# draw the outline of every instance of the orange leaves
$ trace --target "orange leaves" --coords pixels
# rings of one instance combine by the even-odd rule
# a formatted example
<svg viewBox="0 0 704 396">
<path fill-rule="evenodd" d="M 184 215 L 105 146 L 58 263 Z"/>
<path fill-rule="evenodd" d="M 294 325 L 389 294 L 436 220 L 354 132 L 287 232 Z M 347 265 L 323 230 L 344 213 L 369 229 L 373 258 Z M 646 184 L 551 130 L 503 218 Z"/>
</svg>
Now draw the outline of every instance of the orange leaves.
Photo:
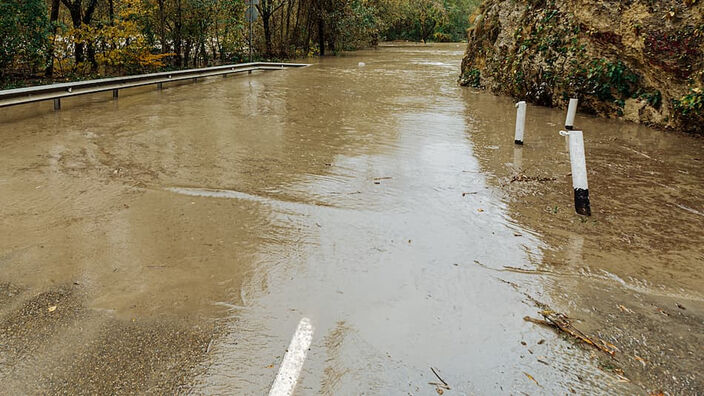
<svg viewBox="0 0 704 396">
<path fill-rule="evenodd" d="M 163 61 L 164 58 L 177 55 L 175 53 L 157 54 L 152 54 L 148 52 L 145 52 L 139 56 L 139 61 L 140 65 L 147 67 L 162 67 L 166 64 Z"/>
</svg>

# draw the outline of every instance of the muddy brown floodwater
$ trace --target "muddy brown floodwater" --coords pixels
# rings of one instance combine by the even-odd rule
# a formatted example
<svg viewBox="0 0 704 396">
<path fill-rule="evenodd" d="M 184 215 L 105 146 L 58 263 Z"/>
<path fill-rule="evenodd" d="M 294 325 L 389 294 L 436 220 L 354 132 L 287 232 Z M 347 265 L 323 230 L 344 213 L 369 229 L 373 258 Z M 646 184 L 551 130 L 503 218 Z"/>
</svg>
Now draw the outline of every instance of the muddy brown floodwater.
<svg viewBox="0 0 704 396">
<path fill-rule="evenodd" d="M 297 324 L 307 317 L 314 328 L 312 341 L 295 394 L 438 394 L 433 367 L 450 387 L 445 394 L 703 394 L 704 326 L 704 140 L 579 114 L 576 127 L 584 130 L 593 216 L 582 218 L 573 213 L 568 153 L 559 134 L 563 111 L 529 106 L 524 147 L 513 146 L 514 101 L 456 85 L 463 44 L 391 46 L 321 60 L 307 68 L 210 79 L 197 83 L 127 90 L 114 102 L 104 94 L 65 100 L 61 112 L 51 112 L 51 102 L 0 110 L 0 394 L 266 394 L 271 387 Z M 539 316 L 539 302 L 570 316 L 576 327 L 619 348 L 613 358 L 554 330 L 522 319 Z"/>
</svg>

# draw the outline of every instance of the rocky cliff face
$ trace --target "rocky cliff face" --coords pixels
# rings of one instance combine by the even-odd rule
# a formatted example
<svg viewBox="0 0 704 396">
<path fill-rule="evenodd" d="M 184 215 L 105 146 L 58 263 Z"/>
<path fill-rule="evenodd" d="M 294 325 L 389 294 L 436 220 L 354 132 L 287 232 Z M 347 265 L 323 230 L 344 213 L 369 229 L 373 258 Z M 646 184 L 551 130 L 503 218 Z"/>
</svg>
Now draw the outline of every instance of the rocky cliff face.
<svg viewBox="0 0 704 396">
<path fill-rule="evenodd" d="M 582 0 L 562 1 L 540 0 L 486 0 L 471 18 L 473 26 L 469 31 L 467 52 L 462 63 L 461 84 L 487 88 L 494 92 L 507 94 L 542 105 L 564 107 L 570 97 L 580 97 L 580 111 L 611 117 L 621 117 L 628 120 L 655 126 L 704 133 L 704 2 L 696 0 Z"/>
</svg>

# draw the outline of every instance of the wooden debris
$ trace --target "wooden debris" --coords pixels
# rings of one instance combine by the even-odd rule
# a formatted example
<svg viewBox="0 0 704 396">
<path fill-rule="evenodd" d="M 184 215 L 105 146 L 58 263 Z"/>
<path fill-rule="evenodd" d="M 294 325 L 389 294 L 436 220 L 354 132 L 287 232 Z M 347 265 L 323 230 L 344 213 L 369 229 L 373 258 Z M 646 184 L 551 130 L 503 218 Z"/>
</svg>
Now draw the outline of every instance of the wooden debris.
<svg viewBox="0 0 704 396">
<path fill-rule="evenodd" d="M 553 177 L 544 177 L 532 176 L 528 176 L 521 174 L 522 175 L 517 175 L 512 177 L 510 183 L 519 182 L 527 182 L 531 181 L 542 182 L 547 182 L 556 181 L 557 179 Z"/>
<path fill-rule="evenodd" d="M 633 313 L 634 311 L 620 304 L 617 305 L 617 306 L 622 312 Z"/>
<path fill-rule="evenodd" d="M 640 362 L 644 366 L 642 367 L 646 367 L 646 363 L 647 364 L 645 360 L 637 355 L 634 355 L 634 359 L 635 359 Z"/>
<path fill-rule="evenodd" d="M 614 356 L 617 350 L 615 346 L 603 340 L 596 338 L 590 338 L 572 325 L 572 323 L 566 315 L 549 310 L 543 310 L 539 312 L 550 324 L 577 339 L 602 351 L 612 356 Z"/>
<path fill-rule="evenodd" d="M 570 320 L 566 315 L 549 310 L 543 310 L 539 312 L 546 320 L 537 319 L 529 316 L 524 317 L 524 320 L 533 323 L 549 327 L 558 329 L 567 334 L 612 356 L 618 351 L 618 348 L 612 344 L 598 338 L 589 337 L 573 326 Z"/>
<path fill-rule="evenodd" d="M 526 376 L 531 380 L 536 383 L 536 385 L 540 386 L 540 385 L 536 379 L 531 375 L 526 372 L 523 372 L 525 376 Z"/>
<path fill-rule="evenodd" d="M 447 382 L 442 379 L 437 372 L 433 367 L 430 367 L 431 370 L 436 377 L 441 383 L 433 382 L 428 383 L 437 387 L 436 391 L 437 390 L 441 390 L 442 387 L 446 390 L 450 390 L 451 389 L 447 383 Z M 439 392 L 437 393 L 441 394 L 443 393 Z"/>
<path fill-rule="evenodd" d="M 553 328 L 554 326 L 550 323 L 544 320 L 533 318 L 529 316 L 525 316 L 523 319 L 526 321 L 536 324 L 545 326 Z"/>
</svg>

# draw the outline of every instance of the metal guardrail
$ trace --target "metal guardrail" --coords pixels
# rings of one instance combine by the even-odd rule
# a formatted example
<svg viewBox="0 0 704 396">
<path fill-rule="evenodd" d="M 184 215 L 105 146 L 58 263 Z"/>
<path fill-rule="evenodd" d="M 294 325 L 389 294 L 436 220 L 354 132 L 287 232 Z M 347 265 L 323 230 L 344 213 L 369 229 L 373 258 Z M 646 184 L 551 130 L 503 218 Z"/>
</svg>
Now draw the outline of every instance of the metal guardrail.
<svg viewBox="0 0 704 396">
<path fill-rule="evenodd" d="M 308 67 L 310 64 L 287 63 L 255 62 L 257 63 L 249 63 L 217 66 L 205 68 L 192 69 L 110 78 L 65 83 L 61 83 L 0 91 L 0 107 L 5 107 L 47 100 L 54 100 L 54 110 L 60 110 L 60 99 L 62 98 L 94 93 L 112 91 L 113 98 L 117 98 L 119 90 L 129 88 L 155 84 L 161 89 L 163 83 L 222 75 L 263 70 L 280 70 L 286 68 Z"/>
</svg>

